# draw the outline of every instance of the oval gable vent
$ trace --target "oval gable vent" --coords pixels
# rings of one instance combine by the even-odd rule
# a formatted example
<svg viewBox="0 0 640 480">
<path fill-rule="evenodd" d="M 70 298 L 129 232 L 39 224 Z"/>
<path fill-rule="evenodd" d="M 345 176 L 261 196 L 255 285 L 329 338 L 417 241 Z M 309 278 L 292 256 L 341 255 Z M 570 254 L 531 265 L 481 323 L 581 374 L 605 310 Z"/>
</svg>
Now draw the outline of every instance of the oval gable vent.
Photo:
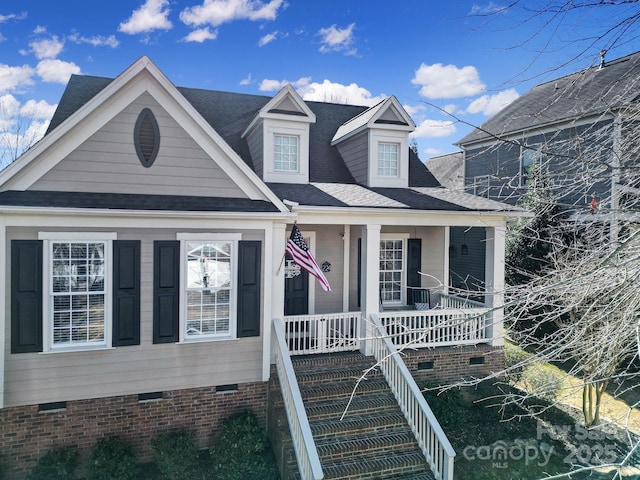
<svg viewBox="0 0 640 480">
<path fill-rule="evenodd" d="M 141 163 L 145 167 L 150 167 L 156 159 L 159 150 L 160 142 L 160 135 L 157 121 L 152 111 L 148 108 L 144 108 L 141 112 L 136 122 L 134 132 L 134 141 L 136 152 Z"/>
</svg>

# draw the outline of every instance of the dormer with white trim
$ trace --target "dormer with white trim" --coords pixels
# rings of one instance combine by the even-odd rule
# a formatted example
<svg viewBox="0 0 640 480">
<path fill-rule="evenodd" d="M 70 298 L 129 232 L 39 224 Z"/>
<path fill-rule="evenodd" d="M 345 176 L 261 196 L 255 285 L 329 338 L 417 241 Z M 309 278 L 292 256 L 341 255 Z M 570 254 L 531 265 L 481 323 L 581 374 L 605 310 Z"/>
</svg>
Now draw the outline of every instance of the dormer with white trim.
<svg viewBox="0 0 640 480">
<path fill-rule="evenodd" d="M 291 85 L 286 85 L 261 109 L 242 135 L 247 141 L 256 173 L 266 182 L 297 183 L 309 183 L 309 150 L 310 124 L 316 121 L 315 115 L 297 93 Z"/>
<path fill-rule="evenodd" d="M 415 123 L 393 95 L 384 100 L 341 125 L 332 139 L 331 145 L 336 146 L 347 166 L 357 182 L 370 187 L 392 187 L 397 188 L 408 187 L 409 169 L 409 145 L 408 136 L 415 128 Z"/>
</svg>

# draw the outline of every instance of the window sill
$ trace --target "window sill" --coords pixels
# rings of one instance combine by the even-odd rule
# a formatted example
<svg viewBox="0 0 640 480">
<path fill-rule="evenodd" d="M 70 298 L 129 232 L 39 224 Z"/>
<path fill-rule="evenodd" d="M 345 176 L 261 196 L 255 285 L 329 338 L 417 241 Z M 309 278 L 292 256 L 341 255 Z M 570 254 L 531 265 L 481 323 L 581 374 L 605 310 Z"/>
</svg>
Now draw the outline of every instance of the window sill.
<svg viewBox="0 0 640 480">
<path fill-rule="evenodd" d="M 85 352 L 100 352 L 105 351 L 116 350 L 116 347 L 108 346 L 102 346 L 98 347 L 87 347 L 65 348 L 58 348 L 41 352 L 37 353 L 43 355 L 56 354 L 68 353 Z"/>
<path fill-rule="evenodd" d="M 218 337 L 194 338 L 186 339 L 175 343 L 181 345 L 197 344 L 204 343 L 214 342 L 227 341 L 234 341 L 238 340 L 238 337 L 224 336 Z"/>
</svg>

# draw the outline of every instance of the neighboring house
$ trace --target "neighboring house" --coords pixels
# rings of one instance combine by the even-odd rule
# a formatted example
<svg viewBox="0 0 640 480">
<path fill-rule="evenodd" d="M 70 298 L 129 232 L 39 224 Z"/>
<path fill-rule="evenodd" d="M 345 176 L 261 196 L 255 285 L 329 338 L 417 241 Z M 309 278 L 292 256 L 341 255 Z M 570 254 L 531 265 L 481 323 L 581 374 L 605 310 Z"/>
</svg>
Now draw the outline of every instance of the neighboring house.
<svg viewBox="0 0 640 480">
<path fill-rule="evenodd" d="M 441 185 L 446 188 L 454 190 L 463 191 L 465 186 L 464 175 L 464 156 L 463 152 L 456 152 L 434 157 L 428 159 L 425 164 L 427 168 Z"/>
<path fill-rule="evenodd" d="M 518 211 L 493 201 L 442 188 L 408 147 L 408 136 L 415 124 L 393 96 L 371 108 L 304 101 L 289 85 L 272 97 L 175 87 L 148 58 L 143 57 L 114 79 L 73 75 L 44 138 L 0 174 L 0 275 L 5 289 L 0 298 L 5 338 L 0 350 L 0 448 L 16 472 L 25 471 L 46 449 L 74 442 L 86 452 L 98 437 L 117 434 L 143 445 L 147 455 L 149 442 L 159 432 L 173 428 L 193 428 L 202 447 L 227 414 L 250 407 L 265 422 L 271 365 L 292 355 L 355 349 L 372 355 L 379 324 L 401 326 L 404 340 L 414 334 L 412 346 L 421 347 L 429 374 L 451 379 L 496 368 L 502 343 L 501 288 L 503 280 L 505 224 Z M 485 267 L 491 285 L 484 304 L 473 304 L 449 295 L 449 229 L 457 226 L 478 228 L 485 232 Z M 282 255 L 293 224 L 297 223 L 332 287 L 328 293 Z M 286 352 L 278 347 L 278 325 L 285 332 Z M 328 320 L 340 322 L 341 327 L 324 328 Z M 415 291 L 431 295 L 416 301 Z M 474 306 L 477 315 L 459 309 Z"/>
<path fill-rule="evenodd" d="M 553 182 L 553 187 L 544 195 L 548 198 L 554 198 L 564 209 L 578 217 L 598 213 L 618 212 L 621 202 L 637 201 L 639 191 L 635 165 L 637 154 L 637 97 L 640 92 L 640 52 L 611 61 L 606 61 L 602 51 L 601 62 L 595 66 L 539 85 L 531 89 L 456 143 L 464 152 L 464 184 L 468 193 L 515 205 L 530 185 L 533 171 Z M 484 259 L 481 255 L 470 268 L 460 254 L 461 245 L 468 244 L 469 251 L 484 240 L 483 231 L 452 229 L 451 244 L 459 249 L 457 257 L 451 259 L 450 268 L 461 287 L 475 283 L 484 284 Z"/>
</svg>

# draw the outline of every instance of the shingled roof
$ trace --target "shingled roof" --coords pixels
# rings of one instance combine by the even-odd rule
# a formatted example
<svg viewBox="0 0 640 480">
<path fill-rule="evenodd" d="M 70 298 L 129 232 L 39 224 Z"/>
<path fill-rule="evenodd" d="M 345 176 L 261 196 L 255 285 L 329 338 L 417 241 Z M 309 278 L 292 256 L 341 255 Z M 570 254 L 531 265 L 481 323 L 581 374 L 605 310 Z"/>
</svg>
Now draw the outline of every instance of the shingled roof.
<svg viewBox="0 0 640 480">
<path fill-rule="evenodd" d="M 635 100 L 639 92 L 640 70 L 640 51 L 636 53 L 536 86 L 510 104 L 483 124 L 456 143 L 462 146 L 498 136 L 503 136 L 527 131 L 536 128 L 569 122 L 575 119 L 594 115 L 598 115 L 613 111 Z"/>
<path fill-rule="evenodd" d="M 246 140 L 241 137 L 242 132 L 251 122 L 260 109 L 270 101 L 272 97 L 210 90 L 178 87 L 180 92 L 250 168 L 254 168 Z M 366 106 L 361 106 L 305 101 L 316 116 L 316 122 L 310 126 L 310 181 L 325 183 L 356 183 L 335 146 L 331 146 L 331 141 L 339 126 L 367 110 Z M 113 79 L 93 76 L 73 75 L 68 84 L 52 119 L 47 134 L 55 128 L 109 84 Z M 439 184 L 412 150 L 410 153 L 409 186 L 439 186 Z"/>
<path fill-rule="evenodd" d="M 339 127 L 367 111 L 368 107 L 307 101 L 306 105 L 316 117 L 316 122 L 310 125 L 310 172 L 308 184 L 267 183 L 267 187 L 279 198 L 308 206 L 453 211 L 507 211 L 510 207 L 494 202 L 490 204 L 437 195 L 443 188 L 411 149 L 409 153 L 409 188 L 369 188 L 356 182 L 335 146 L 330 144 Z M 250 168 L 254 169 L 248 145 L 242 133 L 272 97 L 199 89 L 176 87 L 186 99 Z M 62 193 L 56 197 L 53 193 L 34 192 L 28 195 L 6 192 L 0 199 L 0 204 L 53 205 L 65 207 L 81 204 L 95 208 L 126 208 L 135 203 L 139 209 L 153 208 L 198 211 L 209 209 L 231 211 L 244 208 L 250 211 L 273 211 L 272 207 L 261 202 L 246 202 L 240 205 L 233 201 L 226 202 L 216 198 L 199 199 L 183 198 L 179 205 L 168 206 L 165 198 L 134 199 L 121 195 L 110 198 L 98 195 Z M 110 78 L 72 75 L 50 124 L 47 134 L 54 130 L 114 80 Z"/>
</svg>

